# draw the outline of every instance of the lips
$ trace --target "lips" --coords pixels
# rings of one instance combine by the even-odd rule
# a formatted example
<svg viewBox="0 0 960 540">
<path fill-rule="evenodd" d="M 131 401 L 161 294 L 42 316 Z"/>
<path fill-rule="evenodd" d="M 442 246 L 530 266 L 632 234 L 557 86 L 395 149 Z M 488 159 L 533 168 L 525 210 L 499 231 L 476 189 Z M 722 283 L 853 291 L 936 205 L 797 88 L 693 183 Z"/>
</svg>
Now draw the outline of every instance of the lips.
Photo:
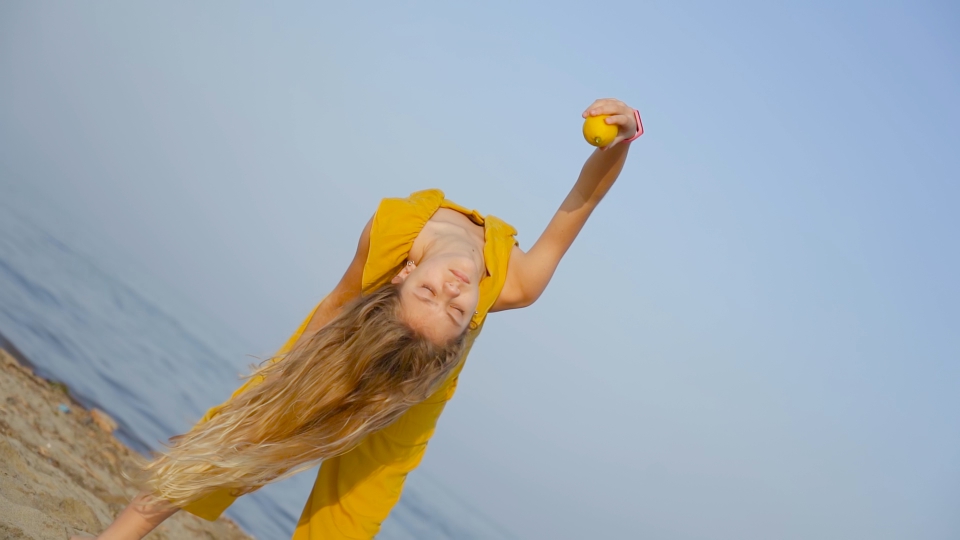
<svg viewBox="0 0 960 540">
<path fill-rule="evenodd" d="M 451 269 L 451 273 L 461 281 L 466 284 L 470 284 L 470 281 L 467 275 L 457 270 Z"/>
</svg>

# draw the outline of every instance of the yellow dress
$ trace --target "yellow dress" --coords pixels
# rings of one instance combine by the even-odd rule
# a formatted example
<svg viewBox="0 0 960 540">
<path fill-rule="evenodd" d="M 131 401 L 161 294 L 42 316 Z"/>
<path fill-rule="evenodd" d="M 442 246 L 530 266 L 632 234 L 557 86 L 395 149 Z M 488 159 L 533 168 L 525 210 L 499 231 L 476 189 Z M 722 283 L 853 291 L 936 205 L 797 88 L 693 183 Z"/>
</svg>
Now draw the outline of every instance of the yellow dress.
<svg viewBox="0 0 960 540">
<path fill-rule="evenodd" d="M 445 404 L 454 394 L 459 374 L 464 364 L 462 360 L 449 379 L 427 400 L 411 408 L 393 424 L 369 435 L 355 448 L 344 454 L 324 461 L 293 536 L 293 540 L 370 539 L 380 530 L 381 524 L 399 498 L 407 474 L 419 464 Z M 516 229 L 494 216 L 485 217 L 445 199 L 442 191 L 434 189 L 417 192 L 406 198 L 389 198 L 382 201 L 374 217 L 371 229 L 369 253 L 363 271 L 363 291 L 370 291 L 388 283 L 406 261 L 412 245 L 424 225 L 440 207 L 459 211 L 484 228 L 484 258 L 487 273 L 479 283 L 480 294 L 477 312 L 471 320 L 464 360 L 482 328 L 483 321 L 499 295 L 506 279 L 509 256 L 515 244 Z M 215 520 L 235 499 L 228 490 L 221 490 L 185 507 L 186 511 L 209 520 Z M 278 352 L 278 357 L 289 351 L 305 329 L 312 316 L 312 312 Z M 204 422 L 219 413 L 221 405 L 209 410 L 200 421 Z M 235 396 L 261 381 L 251 379 L 235 392 Z"/>
</svg>

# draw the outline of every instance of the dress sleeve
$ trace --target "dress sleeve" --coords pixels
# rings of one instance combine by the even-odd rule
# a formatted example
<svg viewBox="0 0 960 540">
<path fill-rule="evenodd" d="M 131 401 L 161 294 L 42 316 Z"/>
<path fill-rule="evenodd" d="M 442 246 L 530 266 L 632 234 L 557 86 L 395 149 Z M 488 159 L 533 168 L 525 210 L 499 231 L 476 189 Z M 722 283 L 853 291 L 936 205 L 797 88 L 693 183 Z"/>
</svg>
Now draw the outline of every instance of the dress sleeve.
<svg viewBox="0 0 960 540">
<path fill-rule="evenodd" d="M 411 408 L 391 425 L 367 436 L 359 446 L 344 454 L 324 461 L 296 529 L 293 540 L 346 539 L 352 540 L 371 539 L 379 532 L 381 525 L 399 499 L 407 474 L 418 466 L 426 450 L 427 444 L 433 434 L 439 417 L 455 390 L 458 377 L 456 372 L 432 397 Z"/>
</svg>

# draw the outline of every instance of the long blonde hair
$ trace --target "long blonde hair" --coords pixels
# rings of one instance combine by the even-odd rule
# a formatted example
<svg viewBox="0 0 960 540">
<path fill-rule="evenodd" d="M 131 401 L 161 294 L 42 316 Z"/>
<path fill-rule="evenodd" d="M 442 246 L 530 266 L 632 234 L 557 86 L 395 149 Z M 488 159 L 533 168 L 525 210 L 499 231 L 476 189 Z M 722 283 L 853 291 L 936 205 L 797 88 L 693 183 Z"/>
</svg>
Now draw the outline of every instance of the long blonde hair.
<svg viewBox="0 0 960 540">
<path fill-rule="evenodd" d="M 314 466 L 319 461 L 351 450 L 368 434 L 387 426 L 412 406 L 425 400 L 444 382 L 459 362 L 465 342 L 465 334 L 446 345 L 433 344 L 401 319 L 399 286 L 387 285 L 347 305 L 338 316 L 279 360 L 266 362 L 250 376 L 263 380 L 227 402 L 215 417 L 179 437 L 144 468 L 147 486 L 159 497 L 181 507 L 225 487 L 237 496 Z"/>
</svg>

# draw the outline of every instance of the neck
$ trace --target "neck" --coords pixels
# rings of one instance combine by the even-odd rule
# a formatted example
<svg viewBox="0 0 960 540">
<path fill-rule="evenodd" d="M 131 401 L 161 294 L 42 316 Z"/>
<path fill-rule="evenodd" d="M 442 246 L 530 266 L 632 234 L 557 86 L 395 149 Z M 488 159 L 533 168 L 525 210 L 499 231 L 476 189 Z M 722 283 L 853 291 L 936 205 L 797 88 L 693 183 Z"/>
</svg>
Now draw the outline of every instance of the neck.
<svg viewBox="0 0 960 540">
<path fill-rule="evenodd" d="M 477 264 L 478 268 L 483 268 L 483 259 L 482 252 L 475 246 L 471 243 L 462 239 L 444 237 L 434 239 L 426 244 L 423 248 L 420 254 L 420 260 L 414 261 L 418 264 L 424 260 L 440 256 L 461 256 L 473 259 Z"/>
<path fill-rule="evenodd" d="M 466 259 L 472 261 L 476 269 L 475 277 L 480 278 L 486 274 L 483 253 L 485 239 L 483 229 L 474 225 L 459 214 L 453 213 L 452 217 L 445 214 L 435 217 L 448 219 L 440 219 L 428 221 L 414 242 L 408 257 L 417 264 L 421 264 L 426 260 L 437 258 L 449 258 Z M 460 269 L 466 272 L 466 267 Z M 460 221 L 467 221 L 466 225 Z"/>
</svg>

